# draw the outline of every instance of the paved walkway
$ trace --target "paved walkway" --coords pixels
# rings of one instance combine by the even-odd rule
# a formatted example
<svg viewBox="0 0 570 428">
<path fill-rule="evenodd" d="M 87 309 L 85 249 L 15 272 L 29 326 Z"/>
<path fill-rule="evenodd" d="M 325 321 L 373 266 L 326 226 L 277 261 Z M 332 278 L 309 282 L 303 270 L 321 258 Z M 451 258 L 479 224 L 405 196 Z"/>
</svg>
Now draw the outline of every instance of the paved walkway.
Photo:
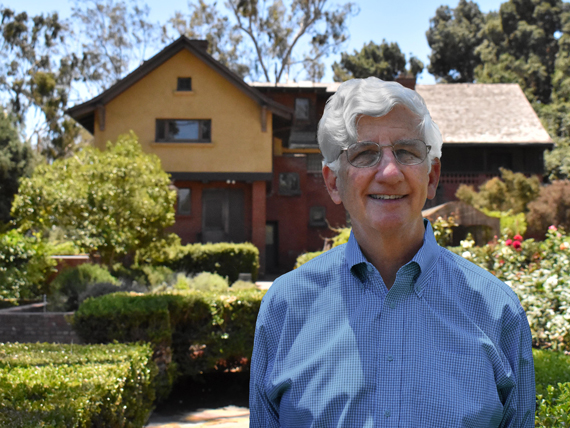
<svg viewBox="0 0 570 428">
<path fill-rule="evenodd" d="M 177 415 L 163 416 L 156 414 L 152 415 L 146 427 L 149 428 L 204 428 L 208 427 L 223 428 L 249 428 L 249 409 L 241 407 L 231 406 L 215 409 L 204 409 L 194 412 Z"/>
</svg>

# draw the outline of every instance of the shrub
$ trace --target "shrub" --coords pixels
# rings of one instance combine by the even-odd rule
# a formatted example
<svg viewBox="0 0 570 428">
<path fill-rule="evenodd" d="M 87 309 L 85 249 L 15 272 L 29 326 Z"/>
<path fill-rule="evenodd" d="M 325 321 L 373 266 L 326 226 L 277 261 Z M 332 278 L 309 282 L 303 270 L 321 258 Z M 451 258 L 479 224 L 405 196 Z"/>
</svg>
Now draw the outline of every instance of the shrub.
<svg viewBox="0 0 570 428">
<path fill-rule="evenodd" d="M 570 228 L 570 181 L 566 180 L 558 180 L 542 188 L 537 199 L 529 204 L 529 211 L 527 215 L 528 228 L 535 234 L 544 235 L 550 225 L 561 226 L 568 229 Z"/>
<path fill-rule="evenodd" d="M 238 280 L 231 285 L 231 289 L 232 291 L 241 290 L 252 290 L 256 289 L 256 287 L 255 283 L 247 281 L 239 280 Z"/>
<path fill-rule="evenodd" d="M 152 342 L 155 352 L 155 358 L 162 358 L 163 363 L 162 368 L 172 375 L 174 369 L 168 365 L 170 354 L 178 369 L 178 374 L 196 376 L 212 370 L 228 370 L 243 367 L 249 361 L 252 352 L 256 318 L 264 292 L 257 290 L 238 290 L 226 289 L 225 293 L 217 293 L 193 291 L 141 295 L 122 293 L 118 293 L 87 300 L 81 305 L 74 316 L 73 325 L 80 337 L 89 343 L 107 343 L 116 340 L 120 342 L 135 342 L 140 340 Z"/>
<path fill-rule="evenodd" d="M 151 358 L 152 352 L 149 345 L 92 345 L 28 344 L 9 343 L 0 345 L 0 426 L 15 428 L 50 427 L 88 427 L 105 426 L 121 428 L 143 427 L 150 414 L 155 396 L 154 381 L 157 370 Z"/>
<path fill-rule="evenodd" d="M 85 300 L 89 298 L 99 297 L 108 294 L 119 292 L 134 292 L 141 293 L 147 291 L 146 287 L 145 287 L 136 283 L 123 283 L 119 284 L 107 282 L 91 284 L 87 285 L 87 289 L 78 296 L 78 303 L 81 304 Z"/>
<path fill-rule="evenodd" d="M 49 246 L 34 236 L 26 237 L 14 230 L 0 235 L 0 298 L 7 299 L 27 299 L 38 298 L 49 291 L 46 279 L 54 270 L 56 263 L 50 256 L 51 255 Z"/>
<path fill-rule="evenodd" d="M 190 285 L 190 289 L 199 291 L 208 292 L 222 292 L 227 291 L 228 287 L 228 280 L 224 278 L 217 274 L 208 272 L 203 272 L 191 278 Z"/>
<path fill-rule="evenodd" d="M 76 310 L 79 304 L 79 295 L 87 290 L 88 286 L 97 283 L 105 283 L 118 284 L 118 282 L 104 266 L 93 264 L 81 264 L 79 266 L 67 269 L 60 273 L 55 279 L 52 284 L 56 302 L 61 302 L 62 309 L 68 311 Z"/>
<path fill-rule="evenodd" d="M 235 282 L 238 278 L 240 273 L 251 273 L 253 280 L 257 278 L 259 266 L 259 250 L 253 244 L 249 243 L 234 244 L 230 243 L 218 243 L 214 244 L 191 244 L 181 248 L 180 257 L 172 263 L 169 267 L 176 271 L 183 271 L 189 273 L 211 272 L 227 278 L 231 282 Z"/>
</svg>

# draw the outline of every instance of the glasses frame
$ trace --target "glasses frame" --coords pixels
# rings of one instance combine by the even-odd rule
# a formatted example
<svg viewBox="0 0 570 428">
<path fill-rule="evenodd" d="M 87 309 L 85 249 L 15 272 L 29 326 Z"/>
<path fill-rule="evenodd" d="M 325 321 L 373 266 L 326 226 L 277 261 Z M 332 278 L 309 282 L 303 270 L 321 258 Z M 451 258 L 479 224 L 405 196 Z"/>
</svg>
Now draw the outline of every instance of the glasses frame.
<svg viewBox="0 0 570 428">
<path fill-rule="evenodd" d="M 383 156 L 383 148 L 390 147 L 393 154 L 394 158 L 400 165 L 407 166 L 411 166 L 418 165 L 422 163 L 428 158 L 430 150 L 432 146 L 427 144 L 423 141 L 418 139 L 413 141 L 420 141 L 425 145 L 426 149 L 426 154 L 424 158 L 420 161 L 416 163 L 408 164 L 400 162 L 394 150 L 394 144 L 386 145 L 381 145 L 377 143 L 369 141 L 365 141 L 353 143 L 348 147 L 340 150 L 339 158 L 345 151 L 347 162 L 352 166 L 358 168 L 370 168 L 376 166 L 381 160 Z M 360 144 L 371 144 L 375 145 L 379 148 L 378 155 L 376 160 L 373 164 L 366 166 L 360 166 L 352 164 L 349 159 L 348 154 L 348 150 L 352 147 Z M 397 141 L 395 144 L 399 143 Z"/>
</svg>

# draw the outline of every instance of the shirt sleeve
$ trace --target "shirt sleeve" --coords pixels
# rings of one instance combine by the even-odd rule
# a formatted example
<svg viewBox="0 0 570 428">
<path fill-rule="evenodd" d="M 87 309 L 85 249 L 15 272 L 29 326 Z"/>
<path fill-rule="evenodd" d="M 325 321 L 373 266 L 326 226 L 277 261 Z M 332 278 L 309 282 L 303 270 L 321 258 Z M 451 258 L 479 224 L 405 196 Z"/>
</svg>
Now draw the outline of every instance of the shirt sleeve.
<svg viewBox="0 0 570 428">
<path fill-rule="evenodd" d="M 503 417 L 500 427 L 509 428 L 523 428 L 535 426 L 535 411 L 536 401 L 535 378 L 532 350 L 532 338 L 530 328 L 524 311 L 520 307 L 519 318 L 505 329 L 503 337 L 504 351 L 511 366 L 514 385 L 502 392 L 505 399 Z"/>
<path fill-rule="evenodd" d="M 266 331 L 261 321 L 262 315 L 260 314 L 257 321 L 251 365 L 250 378 L 250 395 L 249 399 L 250 413 L 250 428 L 280 428 L 278 410 L 268 398 L 266 393 L 265 382 L 266 377 L 273 363 L 268 351 L 269 345 L 267 338 Z"/>
</svg>

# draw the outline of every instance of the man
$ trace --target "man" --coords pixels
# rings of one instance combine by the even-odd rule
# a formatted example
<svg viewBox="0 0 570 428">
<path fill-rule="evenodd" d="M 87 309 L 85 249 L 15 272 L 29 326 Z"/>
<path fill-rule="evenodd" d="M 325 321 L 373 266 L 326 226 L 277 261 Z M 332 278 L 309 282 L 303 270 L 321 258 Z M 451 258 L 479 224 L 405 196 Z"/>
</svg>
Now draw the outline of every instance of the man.
<svg viewBox="0 0 570 428">
<path fill-rule="evenodd" d="M 257 323 L 251 370 L 250 397 L 251 427 L 423 427 L 534 427 L 535 388 L 530 331 L 526 316 L 516 296 L 509 287 L 484 270 L 437 245 L 430 225 L 420 214 L 427 198 L 434 198 L 439 178 L 442 137 L 419 94 L 398 84 L 371 78 L 344 82 L 328 103 L 319 125 L 318 140 L 324 159 L 323 174 L 330 197 L 337 204 L 342 203 L 352 219 L 352 233 L 347 244 L 335 248 L 276 280 L 263 299 Z"/>
</svg>

